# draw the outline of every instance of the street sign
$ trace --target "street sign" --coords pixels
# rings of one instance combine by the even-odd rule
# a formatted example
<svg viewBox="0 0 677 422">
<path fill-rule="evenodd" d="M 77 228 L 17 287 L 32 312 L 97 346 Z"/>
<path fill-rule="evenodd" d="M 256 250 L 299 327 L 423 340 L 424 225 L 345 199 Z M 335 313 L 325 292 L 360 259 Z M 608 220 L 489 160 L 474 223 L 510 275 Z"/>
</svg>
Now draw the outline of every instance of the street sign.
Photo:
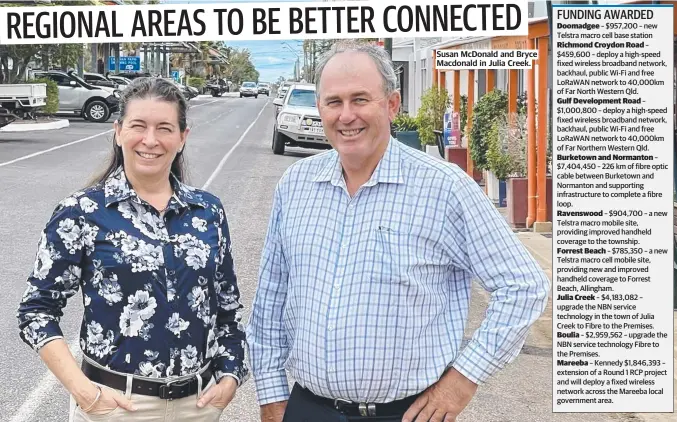
<svg viewBox="0 0 677 422">
<path fill-rule="evenodd" d="M 172 70 L 172 78 L 178 83 L 180 83 L 180 74 L 178 70 L 174 70 L 173 72 Z"/>
<path fill-rule="evenodd" d="M 120 71 L 140 71 L 141 69 L 140 56 L 120 56 Z M 115 57 L 111 56 L 109 59 L 109 71 L 115 71 Z"/>
</svg>

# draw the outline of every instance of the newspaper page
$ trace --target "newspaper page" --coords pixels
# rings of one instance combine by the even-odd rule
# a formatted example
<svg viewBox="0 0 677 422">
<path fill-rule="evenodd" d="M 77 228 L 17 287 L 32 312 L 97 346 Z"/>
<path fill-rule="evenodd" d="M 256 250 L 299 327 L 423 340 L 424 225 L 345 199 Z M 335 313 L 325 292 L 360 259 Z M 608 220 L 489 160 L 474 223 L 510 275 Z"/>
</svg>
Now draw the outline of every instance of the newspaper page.
<svg viewBox="0 0 677 422">
<path fill-rule="evenodd" d="M 676 421 L 675 362 L 677 203 L 675 1 L 561 1 L 317 0 L 297 1 L 157 0 L 0 0 L 0 236 L 0 279 L 4 281 L 0 321 L 0 386 L 0 420 L 15 422 L 117 420 L 279 422 L 402 421 L 647 422 Z"/>
</svg>

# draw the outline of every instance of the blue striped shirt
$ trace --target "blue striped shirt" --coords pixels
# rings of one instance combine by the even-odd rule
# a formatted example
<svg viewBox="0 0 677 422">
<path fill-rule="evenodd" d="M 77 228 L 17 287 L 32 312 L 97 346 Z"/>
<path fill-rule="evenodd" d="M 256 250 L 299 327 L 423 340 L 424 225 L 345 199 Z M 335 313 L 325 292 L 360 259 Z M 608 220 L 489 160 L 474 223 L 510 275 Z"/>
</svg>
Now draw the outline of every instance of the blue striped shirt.
<svg viewBox="0 0 677 422">
<path fill-rule="evenodd" d="M 388 402 L 421 392 L 434 384 L 450 365 L 479 385 L 518 356 L 531 324 L 544 312 L 550 288 L 548 278 L 480 188 L 463 170 L 392 140 L 372 176 L 352 197 L 348 194 L 337 152 L 333 150 L 293 163 L 277 184 L 260 270 L 259 282 L 247 331 L 252 370 L 260 405 L 288 399 L 289 391 L 286 369 L 295 381 L 321 396 L 361 402 Z M 492 295 L 486 318 L 465 347 L 461 348 L 468 311 L 473 276 Z"/>
</svg>

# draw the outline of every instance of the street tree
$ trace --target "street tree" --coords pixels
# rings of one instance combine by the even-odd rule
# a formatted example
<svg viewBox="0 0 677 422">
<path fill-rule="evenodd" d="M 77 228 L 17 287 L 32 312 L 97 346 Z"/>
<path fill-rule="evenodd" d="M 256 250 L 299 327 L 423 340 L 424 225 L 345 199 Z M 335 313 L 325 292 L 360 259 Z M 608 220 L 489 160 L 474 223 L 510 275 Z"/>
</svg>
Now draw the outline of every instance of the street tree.
<svg viewBox="0 0 677 422">
<path fill-rule="evenodd" d="M 227 74 L 228 78 L 236 84 L 240 86 L 242 82 L 249 81 L 258 82 L 259 77 L 259 73 L 256 69 L 251 60 L 251 52 L 247 49 L 242 50 L 234 49 L 231 53 Z"/>
</svg>

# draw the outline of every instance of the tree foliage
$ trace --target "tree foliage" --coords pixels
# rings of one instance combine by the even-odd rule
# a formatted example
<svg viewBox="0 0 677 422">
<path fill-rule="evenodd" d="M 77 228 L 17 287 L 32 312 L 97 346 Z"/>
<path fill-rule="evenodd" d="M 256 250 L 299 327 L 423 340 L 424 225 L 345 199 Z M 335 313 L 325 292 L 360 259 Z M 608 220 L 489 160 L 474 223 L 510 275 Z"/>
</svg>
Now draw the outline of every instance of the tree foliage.
<svg viewBox="0 0 677 422">
<path fill-rule="evenodd" d="M 434 85 L 425 92 L 421 98 L 421 104 L 416 117 L 418 125 L 419 137 L 422 145 L 435 145 L 436 142 L 434 130 L 443 130 L 444 122 L 444 115 L 449 106 L 450 102 L 449 95 L 447 90 Z"/>
<path fill-rule="evenodd" d="M 46 84 L 47 92 L 46 106 L 41 109 L 42 113 L 50 115 L 56 113 L 59 108 L 59 93 L 58 86 L 56 82 L 48 78 L 37 78 L 31 82 L 37 84 L 44 83 Z"/>
<path fill-rule="evenodd" d="M 495 120 L 487 135 L 488 149 L 486 155 L 488 167 L 495 176 L 500 180 L 505 180 L 509 177 L 513 176 L 518 177 L 525 177 L 527 168 L 527 117 L 525 112 L 520 113 L 510 116 L 505 112 Z"/>
<path fill-rule="evenodd" d="M 488 164 L 486 154 L 489 144 L 490 132 L 495 122 L 507 111 L 508 99 L 507 93 L 498 89 L 494 89 L 480 98 L 473 108 L 472 125 L 470 133 L 470 152 L 475 168 L 482 170 L 488 170 Z"/>
<path fill-rule="evenodd" d="M 259 81 L 259 73 L 256 69 L 251 60 L 251 52 L 247 49 L 242 50 L 234 50 L 230 57 L 230 61 L 228 65 L 229 71 L 229 79 L 239 86 L 244 82 L 248 81 L 257 82 Z"/>
</svg>

